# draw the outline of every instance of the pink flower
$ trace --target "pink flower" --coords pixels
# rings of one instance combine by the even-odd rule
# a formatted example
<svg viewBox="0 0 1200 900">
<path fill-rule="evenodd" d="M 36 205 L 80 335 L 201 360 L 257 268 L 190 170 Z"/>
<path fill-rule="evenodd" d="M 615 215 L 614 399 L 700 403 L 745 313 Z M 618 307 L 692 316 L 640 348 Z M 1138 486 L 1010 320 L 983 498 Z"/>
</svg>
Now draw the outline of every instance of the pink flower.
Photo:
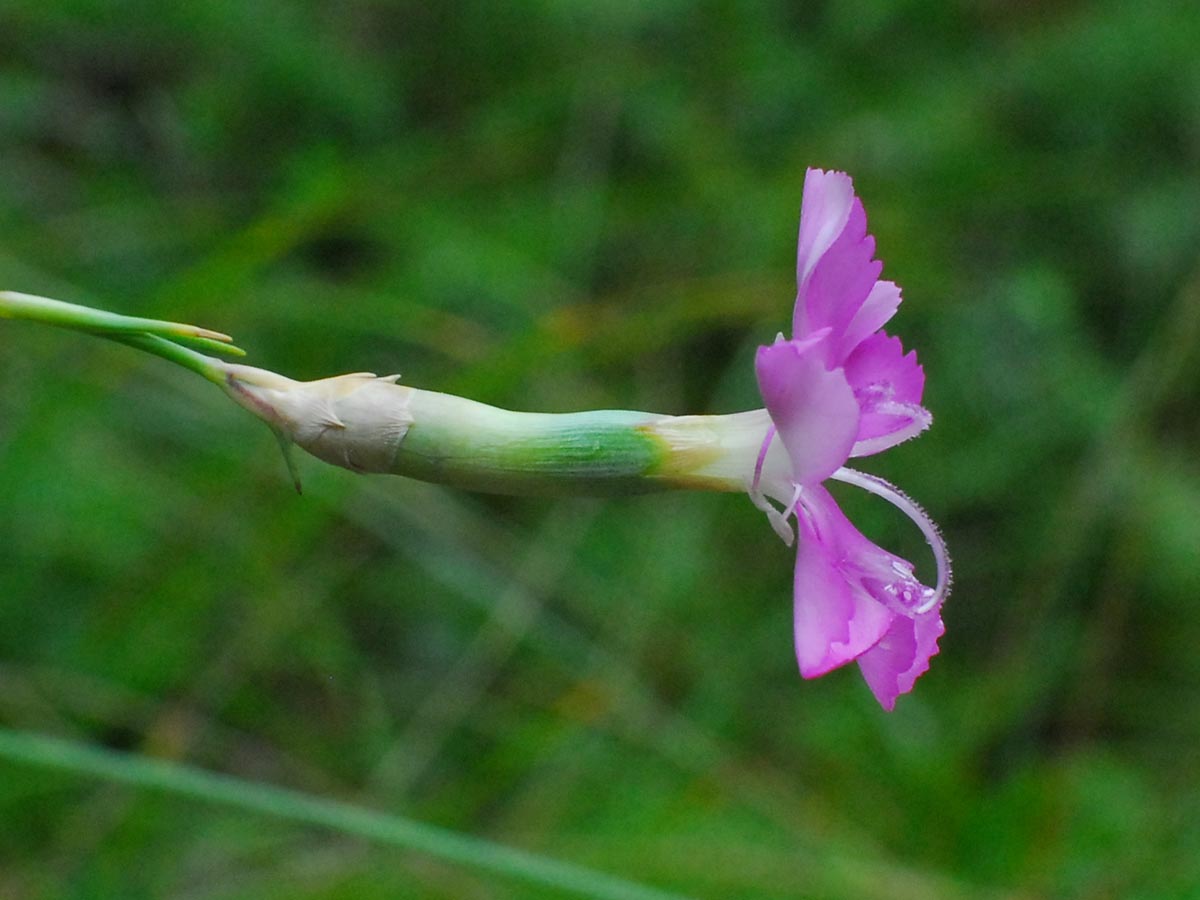
<svg viewBox="0 0 1200 900">
<path fill-rule="evenodd" d="M 930 425 L 931 415 L 920 404 L 925 377 L 914 353 L 904 354 L 899 340 L 881 331 L 901 303 L 900 289 L 892 282 L 878 280 L 883 264 L 873 259 L 875 242 L 867 232 L 866 215 L 847 174 L 810 169 L 806 175 L 801 209 L 797 265 L 798 291 L 793 320 L 793 337 L 758 348 L 756 374 L 773 427 L 762 447 L 751 495 L 790 544 L 793 517 L 798 531 L 795 583 L 795 644 L 801 675 L 812 679 L 855 659 L 880 705 L 889 710 L 927 669 L 944 629 L 939 612 L 949 584 L 949 560 L 936 527 L 912 501 L 881 479 L 843 467 L 849 457 L 874 454 L 919 434 Z M 852 483 L 889 500 L 913 519 L 931 545 L 938 565 L 938 585 L 929 589 L 915 578 L 911 564 L 873 544 L 848 521 L 822 483 L 829 478 Z M 790 463 L 790 478 L 779 475 L 779 466 L 762 466 L 774 436 L 778 435 Z M 784 505 L 781 512 L 768 502 L 766 496 Z"/>
</svg>

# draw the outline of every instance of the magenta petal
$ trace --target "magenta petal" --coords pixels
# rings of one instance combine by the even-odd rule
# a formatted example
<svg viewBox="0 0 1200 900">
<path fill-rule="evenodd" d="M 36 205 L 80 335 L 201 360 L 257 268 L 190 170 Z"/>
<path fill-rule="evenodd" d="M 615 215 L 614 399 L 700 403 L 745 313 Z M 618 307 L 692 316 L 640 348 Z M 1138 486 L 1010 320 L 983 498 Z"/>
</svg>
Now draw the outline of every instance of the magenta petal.
<svg viewBox="0 0 1200 900">
<path fill-rule="evenodd" d="M 860 669 L 873 694 L 884 709 L 892 710 L 899 695 L 910 691 L 918 677 L 928 670 L 930 658 L 938 652 L 937 641 L 945 631 L 938 608 L 914 619 L 897 616 L 882 639 L 858 659 Z"/>
<path fill-rule="evenodd" d="M 854 197 L 844 229 L 817 262 L 806 282 L 801 285 L 793 320 L 794 336 L 800 337 L 824 327 L 830 327 L 836 336 L 832 344 L 840 350 L 842 335 L 871 292 L 882 270 L 882 263 L 874 260 L 875 240 L 866 232 L 866 216 L 860 201 Z M 842 361 L 839 357 L 832 360 L 835 365 Z"/>
<path fill-rule="evenodd" d="M 804 489 L 799 502 L 798 519 L 809 522 L 836 566 L 853 589 L 873 598 L 877 602 L 909 617 L 932 596 L 933 591 L 916 580 L 910 563 L 878 546 L 859 531 L 844 515 L 827 489 L 819 485 Z"/>
<path fill-rule="evenodd" d="M 901 302 L 901 290 L 895 283 L 890 281 L 876 281 L 863 304 L 854 315 L 842 335 L 839 347 L 839 352 L 843 359 L 850 354 L 861 342 L 881 328 L 892 318 Z"/>
<path fill-rule="evenodd" d="M 917 616 L 914 611 L 931 592 L 914 579 L 910 564 L 874 544 L 857 530 L 842 513 L 827 490 L 819 486 L 804 490 L 797 513 L 802 532 L 796 572 L 796 640 L 798 656 L 802 647 L 802 629 L 807 629 L 807 663 L 816 671 L 818 663 L 837 664 L 855 656 L 871 689 L 883 707 L 891 710 L 898 695 L 910 691 L 917 677 L 927 670 L 931 656 L 937 653 L 937 640 L 944 631 L 938 607 Z M 834 629 L 839 620 L 846 623 L 844 632 Z M 828 641 L 821 655 L 820 638 Z"/>
<path fill-rule="evenodd" d="M 896 615 L 861 591 L 855 589 L 837 566 L 831 550 L 810 527 L 802 527 L 798 545 L 794 587 L 794 629 L 796 654 L 802 676 L 806 678 L 817 677 L 860 656 L 880 640 Z"/>
<path fill-rule="evenodd" d="M 827 370 L 822 362 L 829 333 L 823 332 L 803 340 L 781 340 L 772 345 L 759 347 L 755 363 L 759 386 L 767 409 L 792 463 L 793 480 L 801 485 L 821 482 L 844 464 L 859 432 L 859 404 L 841 369 Z"/>
<path fill-rule="evenodd" d="M 847 174 L 810 169 L 806 174 L 797 249 L 797 297 L 793 315 L 793 339 L 758 349 L 755 372 L 773 427 L 765 437 L 750 493 L 761 506 L 768 502 L 757 492 L 768 446 L 777 434 L 791 462 L 793 495 L 777 474 L 766 488 L 771 497 L 786 505 L 783 513 L 771 507 L 773 525 L 794 513 L 799 537 L 795 573 L 795 646 L 801 673 L 810 679 L 856 658 L 876 699 L 888 710 L 927 668 L 944 630 L 939 610 L 948 589 L 949 561 L 937 529 L 912 501 L 879 479 L 841 466 L 848 456 L 875 453 L 918 434 L 932 422 L 921 403 L 925 375 L 914 353 L 905 354 L 899 341 L 881 332 L 902 301 L 900 289 L 891 281 L 878 281 L 883 265 L 874 259 L 875 241 L 868 231 L 866 215 Z M 820 482 L 829 476 L 856 484 L 889 500 L 916 522 L 929 542 L 938 565 L 938 585 L 931 589 L 917 580 L 910 563 L 873 544 L 849 522 Z"/>
<path fill-rule="evenodd" d="M 860 406 L 861 414 L 856 440 L 855 455 L 877 452 L 915 435 L 928 426 L 931 418 L 926 410 L 920 406 L 924 385 L 924 373 L 914 352 L 905 355 L 900 340 L 879 331 L 862 341 L 846 360 L 844 371 Z"/>
<path fill-rule="evenodd" d="M 806 173 L 802 196 L 797 255 L 797 284 L 802 287 L 817 263 L 844 228 L 850 212 L 851 202 L 854 198 L 852 182 L 849 176 L 840 172 L 829 172 L 809 168 Z"/>
<path fill-rule="evenodd" d="M 845 362 L 845 371 L 847 379 L 856 392 L 861 394 L 876 389 L 886 390 L 889 399 L 902 403 L 921 403 L 925 379 L 923 369 L 918 363 L 915 351 L 910 351 L 906 356 L 899 338 L 890 336 L 883 332 L 878 332 L 867 338 L 858 345 Z"/>
</svg>

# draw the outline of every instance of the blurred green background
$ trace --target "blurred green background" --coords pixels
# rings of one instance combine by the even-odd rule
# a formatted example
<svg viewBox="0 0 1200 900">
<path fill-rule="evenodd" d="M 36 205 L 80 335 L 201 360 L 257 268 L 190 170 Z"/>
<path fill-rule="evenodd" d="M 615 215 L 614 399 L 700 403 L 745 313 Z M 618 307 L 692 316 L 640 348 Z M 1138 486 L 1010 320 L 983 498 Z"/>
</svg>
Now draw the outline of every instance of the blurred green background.
<svg viewBox="0 0 1200 900">
<path fill-rule="evenodd" d="M 881 712 L 853 667 L 803 683 L 791 652 L 791 556 L 745 497 L 695 494 L 598 501 L 499 499 L 302 463 L 306 494 L 295 496 L 270 433 L 202 380 L 125 348 L 25 323 L 0 322 L 0 724 L 237 775 L 415 818 L 690 895 L 718 898 L 1163 898 L 1200 896 L 1200 60 L 1200 8 L 1191 0 L 748 3 L 121 2 L 6 0 L 0 8 L 0 287 L 230 331 L 256 363 L 302 379 L 368 369 L 508 407 L 555 412 L 604 406 L 713 414 L 758 406 L 752 352 L 790 322 L 797 213 L 806 165 L 846 169 L 856 178 L 885 267 L 907 298 L 891 327 L 926 365 L 933 431 L 866 464 L 919 499 L 944 529 L 957 565 L 941 656 L 893 715 Z M 563 895 L 339 833 L 0 758 L 0 897 L 550 898 Z M 928 567 L 920 536 L 887 505 L 846 490 L 838 495 L 866 533 Z"/>
</svg>

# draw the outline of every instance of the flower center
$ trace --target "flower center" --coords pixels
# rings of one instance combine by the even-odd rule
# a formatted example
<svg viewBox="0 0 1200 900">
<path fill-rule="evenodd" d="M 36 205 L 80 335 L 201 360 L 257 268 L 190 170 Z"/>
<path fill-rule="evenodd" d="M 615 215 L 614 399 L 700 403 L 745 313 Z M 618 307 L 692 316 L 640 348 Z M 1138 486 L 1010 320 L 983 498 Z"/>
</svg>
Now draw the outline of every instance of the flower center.
<svg viewBox="0 0 1200 900">
<path fill-rule="evenodd" d="M 927 604 L 937 595 L 935 589 L 926 586 L 917 580 L 910 566 L 898 559 L 893 559 L 891 565 L 892 580 L 869 576 L 863 576 L 860 581 L 871 596 L 893 612 L 909 618 L 914 618 L 925 610 Z"/>
</svg>

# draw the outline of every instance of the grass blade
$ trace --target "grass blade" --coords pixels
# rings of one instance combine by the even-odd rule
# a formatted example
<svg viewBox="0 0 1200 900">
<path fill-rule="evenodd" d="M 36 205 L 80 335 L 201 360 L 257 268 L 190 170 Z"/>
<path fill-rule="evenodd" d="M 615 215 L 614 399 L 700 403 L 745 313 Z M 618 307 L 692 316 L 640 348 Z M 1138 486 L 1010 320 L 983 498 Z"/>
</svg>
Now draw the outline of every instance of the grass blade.
<svg viewBox="0 0 1200 900">
<path fill-rule="evenodd" d="M 18 763 L 59 770 L 232 807 L 301 824 L 331 829 L 342 833 L 428 854 L 451 862 L 521 879 L 597 900 L 686 900 L 680 895 L 665 892 L 581 867 L 402 817 L 168 761 L 119 752 L 20 730 L 0 728 L 0 756 Z"/>
</svg>

